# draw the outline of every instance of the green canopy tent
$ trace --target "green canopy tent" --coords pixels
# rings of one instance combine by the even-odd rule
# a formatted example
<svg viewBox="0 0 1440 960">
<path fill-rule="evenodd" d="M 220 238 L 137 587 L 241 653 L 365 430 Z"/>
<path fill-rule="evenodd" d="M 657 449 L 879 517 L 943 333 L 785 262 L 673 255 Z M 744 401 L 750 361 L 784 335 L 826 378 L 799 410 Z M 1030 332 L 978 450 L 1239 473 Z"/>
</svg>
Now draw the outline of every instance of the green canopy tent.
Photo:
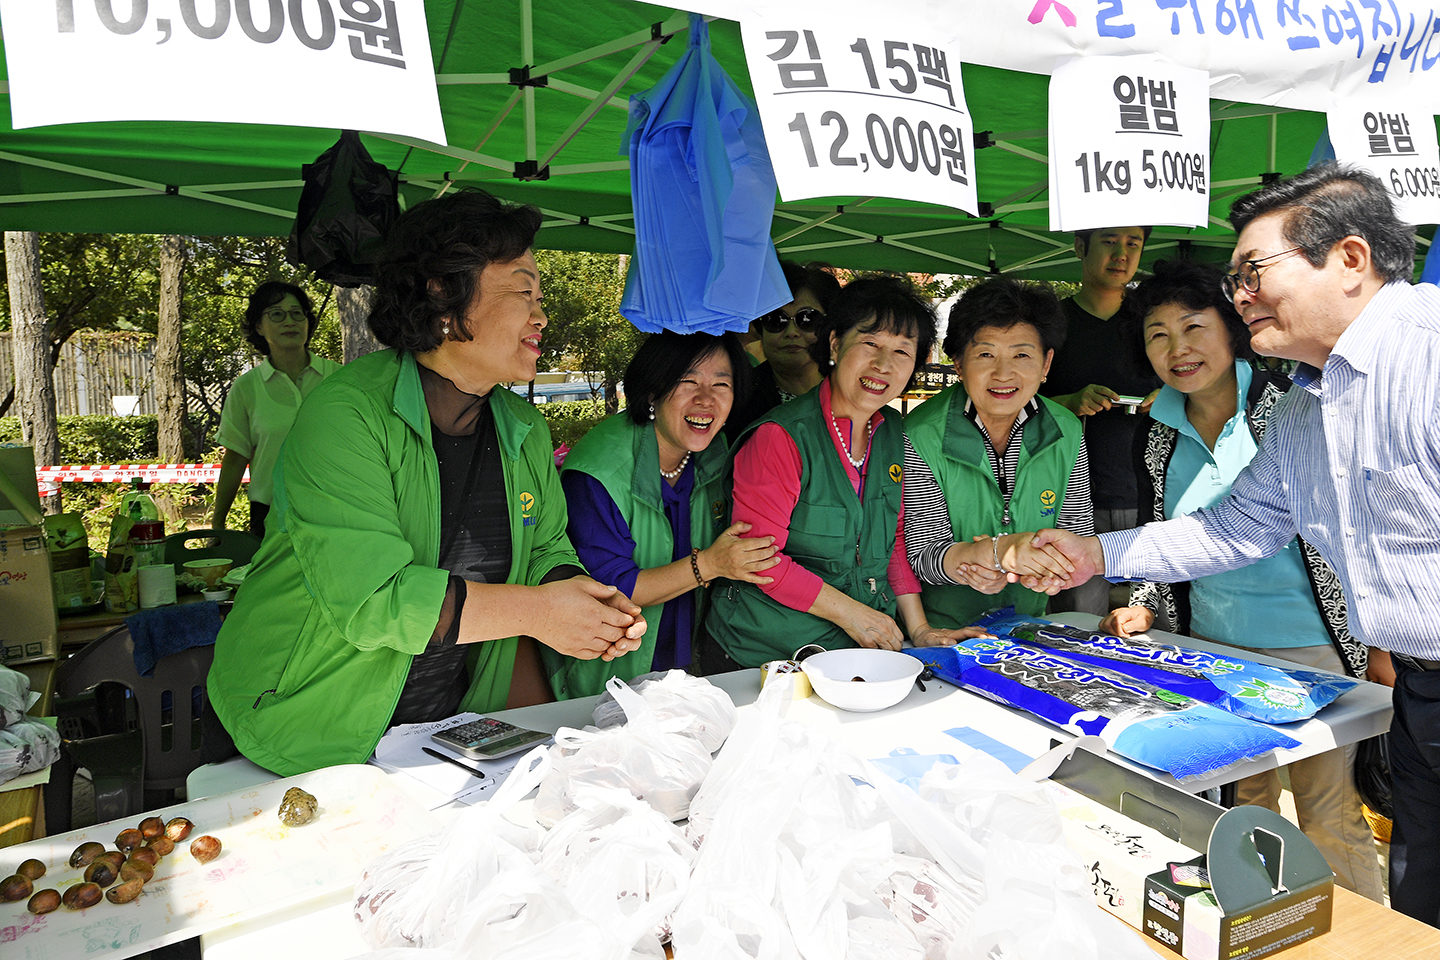
<svg viewBox="0 0 1440 960">
<path fill-rule="evenodd" d="M 672 9 L 622 0 L 424 0 L 448 144 L 440 145 L 400 136 L 365 134 L 372 157 L 400 175 L 404 202 L 413 203 L 456 185 L 479 185 L 501 197 L 536 204 L 546 214 L 540 247 L 629 253 L 633 241 L 628 165 L 619 153 L 629 95 L 652 86 L 683 50 L 688 15 Z M 0 112 L 0 225 L 9 230 L 217 235 L 282 235 L 289 231 L 301 188 L 300 168 L 335 142 L 335 129 L 230 123 L 134 122 L 83 123 L 12 130 L 8 110 Z M 1047 230 L 1047 77 L 967 64 L 962 75 L 979 142 L 974 161 L 983 217 L 975 218 L 948 207 L 873 197 L 847 197 L 778 204 L 772 231 L 782 256 L 856 268 L 1074 279 L 1078 272 L 1068 236 Z M 1234 240 L 1224 219 L 1231 199 L 1258 186 L 1268 174 L 1293 174 L 1305 166 L 1326 123 L 1320 114 L 1212 100 L 1210 225 L 1201 229 L 1158 228 L 1146 250 L 1147 261 L 1189 245 L 1199 257 L 1225 259 Z M 743 89 L 750 89 L 737 23 L 717 19 L 711 25 L 713 52 Z"/>
</svg>

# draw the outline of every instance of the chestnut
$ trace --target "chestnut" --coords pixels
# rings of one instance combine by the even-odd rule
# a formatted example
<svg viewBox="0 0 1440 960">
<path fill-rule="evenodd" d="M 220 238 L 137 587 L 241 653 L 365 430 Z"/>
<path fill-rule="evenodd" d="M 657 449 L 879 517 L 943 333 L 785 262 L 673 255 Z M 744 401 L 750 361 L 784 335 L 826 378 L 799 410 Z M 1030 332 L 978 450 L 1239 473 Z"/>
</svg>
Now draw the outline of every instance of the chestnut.
<svg viewBox="0 0 1440 960">
<path fill-rule="evenodd" d="M 103 895 L 101 888 L 97 884 L 88 882 L 70 887 L 66 890 L 61 899 L 63 905 L 72 910 L 82 910 L 99 903 Z"/>
<path fill-rule="evenodd" d="M 47 914 L 58 908 L 61 902 L 61 897 L 58 891 L 52 888 L 48 888 L 36 892 L 30 899 L 27 905 L 29 912 L 36 915 Z"/>
<path fill-rule="evenodd" d="M 132 828 L 126 828 L 119 833 L 115 839 L 115 847 L 126 854 L 143 844 L 145 839 L 139 830 Z"/>
<path fill-rule="evenodd" d="M 140 895 L 145 882 L 139 878 L 135 878 L 111 888 L 106 894 L 106 899 L 113 903 L 121 904 L 130 902 Z"/>
<path fill-rule="evenodd" d="M 30 897 L 33 891 L 33 885 L 30 879 L 20 875 L 16 874 L 0 880 L 0 902 L 13 902 Z"/>
<path fill-rule="evenodd" d="M 37 859 L 31 858 L 23 862 L 16 870 L 17 874 L 33 881 L 42 877 L 46 873 L 46 868 L 45 864 Z"/>
<path fill-rule="evenodd" d="M 154 876 L 154 867 L 148 863 L 132 859 L 126 861 L 122 866 L 119 872 L 119 880 L 126 881 L 138 878 L 143 882 L 148 882 Z"/>
<path fill-rule="evenodd" d="M 165 825 L 165 835 L 171 840 L 177 843 L 184 841 L 190 834 L 194 826 L 190 820 L 184 817 L 174 817 Z"/>
<path fill-rule="evenodd" d="M 133 860 L 142 861 L 152 866 L 157 864 L 160 856 L 157 851 L 146 845 L 135 849 L 131 851 L 128 859 Z"/>
<path fill-rule="evenodd" d="M 190 844 L 190 853 L 201 864 L 207 863 L 216 858 L 221 853 L 221 843 L 219 839 L 209 835 L 203 835 Z"/>
<path fill-rule="evenodd" d="M 103 888 L 112 885 L 117 878 L 118 873 L 117 869 L 113 867 L 108 859 L 103 860 L 97 859 L 86 868 L 83 879 L 87 882 L 92 882 Z"/>
<path fill-rule="evenodd" d="M 70 866 L 78 868 L 87 866 L 99 855 L 105 852 L 105 847 L 97 841 L 88 841 L 78 846 L 72 853 L 68 861 Z"/>
<path fill-rule="evenodd" d="M 173 851 L 175 846 L 174 842 L 167 837 L 162 835 L 152 839 L 146 843 L 146 848 L 152 850 L 160 857 L 164 857 Z"/>
<path fill-rule="evenodd" d="M 155 816 L 151 816 L 141 821 L 138 828 L 143 837 L 147 840 L 160 836 L 165 833 L 165 825 L 163 820 Z"/>
</svg>

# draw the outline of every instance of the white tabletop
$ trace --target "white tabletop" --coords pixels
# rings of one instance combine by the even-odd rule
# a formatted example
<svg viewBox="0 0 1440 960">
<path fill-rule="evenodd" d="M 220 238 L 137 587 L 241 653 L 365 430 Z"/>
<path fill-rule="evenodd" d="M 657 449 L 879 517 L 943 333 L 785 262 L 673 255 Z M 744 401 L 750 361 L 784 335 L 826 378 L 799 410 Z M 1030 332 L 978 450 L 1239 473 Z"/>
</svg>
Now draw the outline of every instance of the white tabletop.
<svg viewBox="0 0 1440 960">
<path fill-rule="evenodd" d="M 907 748 L 923 755 L 957 754 L 966 742 L 1003 753 L 1015 765 L 1020 757 L 1037 758 L 1055 742 L 1072 738 L 1071 734 L 1024 713 L 937 680 L 913 690 L 901 703 L 877 714 L 844 713 L 815 697 L 792 703 L 787 718 L 824 730 L 859 756 L 873 760 Z M 313 901 L 205 935 L 201 940 L 206 960 L 246 960 L 258 956 L 306 956 L 308 960 L 344 960 L 367 951 L 351 916 L 350 897 Z M 1221 773 L 1180 784 L 1171 777 L 1111 754 L 1111 759 L 1193 793 L 1387 731 L 1392 707 L 1389 688 L 1364 682 L 1310 720 L 1282 728 L 1302 745 L 1237 765 Z M 499 712 L 495 716 L 521 726 L 552 732 L 562 726 L 582 727 L 590 723 L 596 696 Z M 728 692 L 742 710 L 759 696 L 761 675 L 756 669 L 707 678 Z M 1154 631 L 1154 638 L 1223 653 L 1223 646 Z M 1063 613 L 1052 618 L 1074 626 L 1093 627 L 1099 619 L 1084 613 Z M 424 785 L 400 775 L 406 789 L 417 791 L 417 799 L 428 802 Z M 251 766 L 230 783 L 252 782 L 258 768 Z M 1251 659 L 1283 666 L 1285 662 L 1247 653 Z M 223 774 L 206 782 L 230 789 Z"/>
</svg>

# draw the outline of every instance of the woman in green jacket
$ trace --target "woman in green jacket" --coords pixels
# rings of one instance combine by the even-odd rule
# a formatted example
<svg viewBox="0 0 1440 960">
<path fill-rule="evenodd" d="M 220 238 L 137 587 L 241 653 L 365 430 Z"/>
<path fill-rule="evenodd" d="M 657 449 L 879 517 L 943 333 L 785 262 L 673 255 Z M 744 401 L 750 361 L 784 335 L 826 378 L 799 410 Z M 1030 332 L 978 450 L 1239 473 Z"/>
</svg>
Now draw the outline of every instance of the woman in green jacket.
<svg viewBox="0 0 1440 960">
<path fill-rule="evenodd" d="M 285 777 L 331 764 L 364 762 L 389 725 L 441 719 L 462 710 L 488 712 L 550 699 L 536 642 L 578 658 L 614 658 L 638 647 L 646 623 L 626 596 L 587 577 L 565 535 L 566 513 L 543 417 L 501 383 L 534 379 L 545 317 L 531 244 L 542 217 L 536 208 L 508 206 L 477 190 L 417 204 L 396 222 L 377 270 L 377 297 L 369 322 L 377 338 L 393 348 L 358 359 L 327 379 L 304 403 L 280 456 L 268 534 L 219 636 L 207 690 L 223 731 L 207 730 L 206 756 L 222 756 L 225 731 L 247 758 Z"/>
<path fill-rule="evenodd" d="M 552 656 L 551 680 L 560 698 L 598 694 L 610 675 L 630 679 L 646 671 L 689 667 L 694 659 L 694 636 L 701 610 L 699 589 L 719 577 L 769 584 L 762 572 L 776 564 L 771 537 L 745 538 L 751 525 L 737 522 L 723 531 L 726 443 L 721 432 L 737 395 L 744 396 L 749 366 L 736 335 L 682 334 L 666 331 L 647 338 L 623 375 L 629 407 L 593 428 L 566 457 L 561 475 L 570 516 L 569 535 L 587 569 L 632 597 L 642 608 L 648 626 L 640 651 L 612 662 Z"/>
</svg>

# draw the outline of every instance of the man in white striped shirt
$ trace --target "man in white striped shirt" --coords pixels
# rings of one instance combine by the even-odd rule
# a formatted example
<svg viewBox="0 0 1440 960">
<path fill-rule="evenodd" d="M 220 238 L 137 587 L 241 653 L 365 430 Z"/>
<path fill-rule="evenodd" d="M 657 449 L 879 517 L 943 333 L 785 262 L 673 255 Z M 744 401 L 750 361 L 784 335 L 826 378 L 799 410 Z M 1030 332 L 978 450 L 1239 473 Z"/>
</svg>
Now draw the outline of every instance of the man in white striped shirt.
<svg viewBox="0 0 1440 960">
<path fill-rule="evenodd" d="M 1261 449 L 1224 501 L 1209 510 L 1132 530 L 1079 539 L 1062 531 L 1040 531 L 1035 543 L 1054 542 L 1076 562 L 1075 581 L 1096 571 L 1114 578 L 1177 582 L 1234 569 L 1275 553 L 1297 533 L 1315 545 L 1340 576 L 1350 603 L 1350 627 L 1373 648 L 1390 651 L 1396 674 L 1390 745 L 1396 815 L 1389 866 L 1393 908 L 1440 927 L 1440 617 L 1440 354 L 1440 288 L 1408 284 L 1414 268 L 1414 231 L 1395 218 L 1389 195 L 1378 178 L 1330 163 L 1242 198 L 1233 205 L 1230 217 L 1239 235 L 1226 286 L 1249 328 L 1255 352 L 1299 361 L 1293 388 L 1277 405 Z"/>
</svg>

